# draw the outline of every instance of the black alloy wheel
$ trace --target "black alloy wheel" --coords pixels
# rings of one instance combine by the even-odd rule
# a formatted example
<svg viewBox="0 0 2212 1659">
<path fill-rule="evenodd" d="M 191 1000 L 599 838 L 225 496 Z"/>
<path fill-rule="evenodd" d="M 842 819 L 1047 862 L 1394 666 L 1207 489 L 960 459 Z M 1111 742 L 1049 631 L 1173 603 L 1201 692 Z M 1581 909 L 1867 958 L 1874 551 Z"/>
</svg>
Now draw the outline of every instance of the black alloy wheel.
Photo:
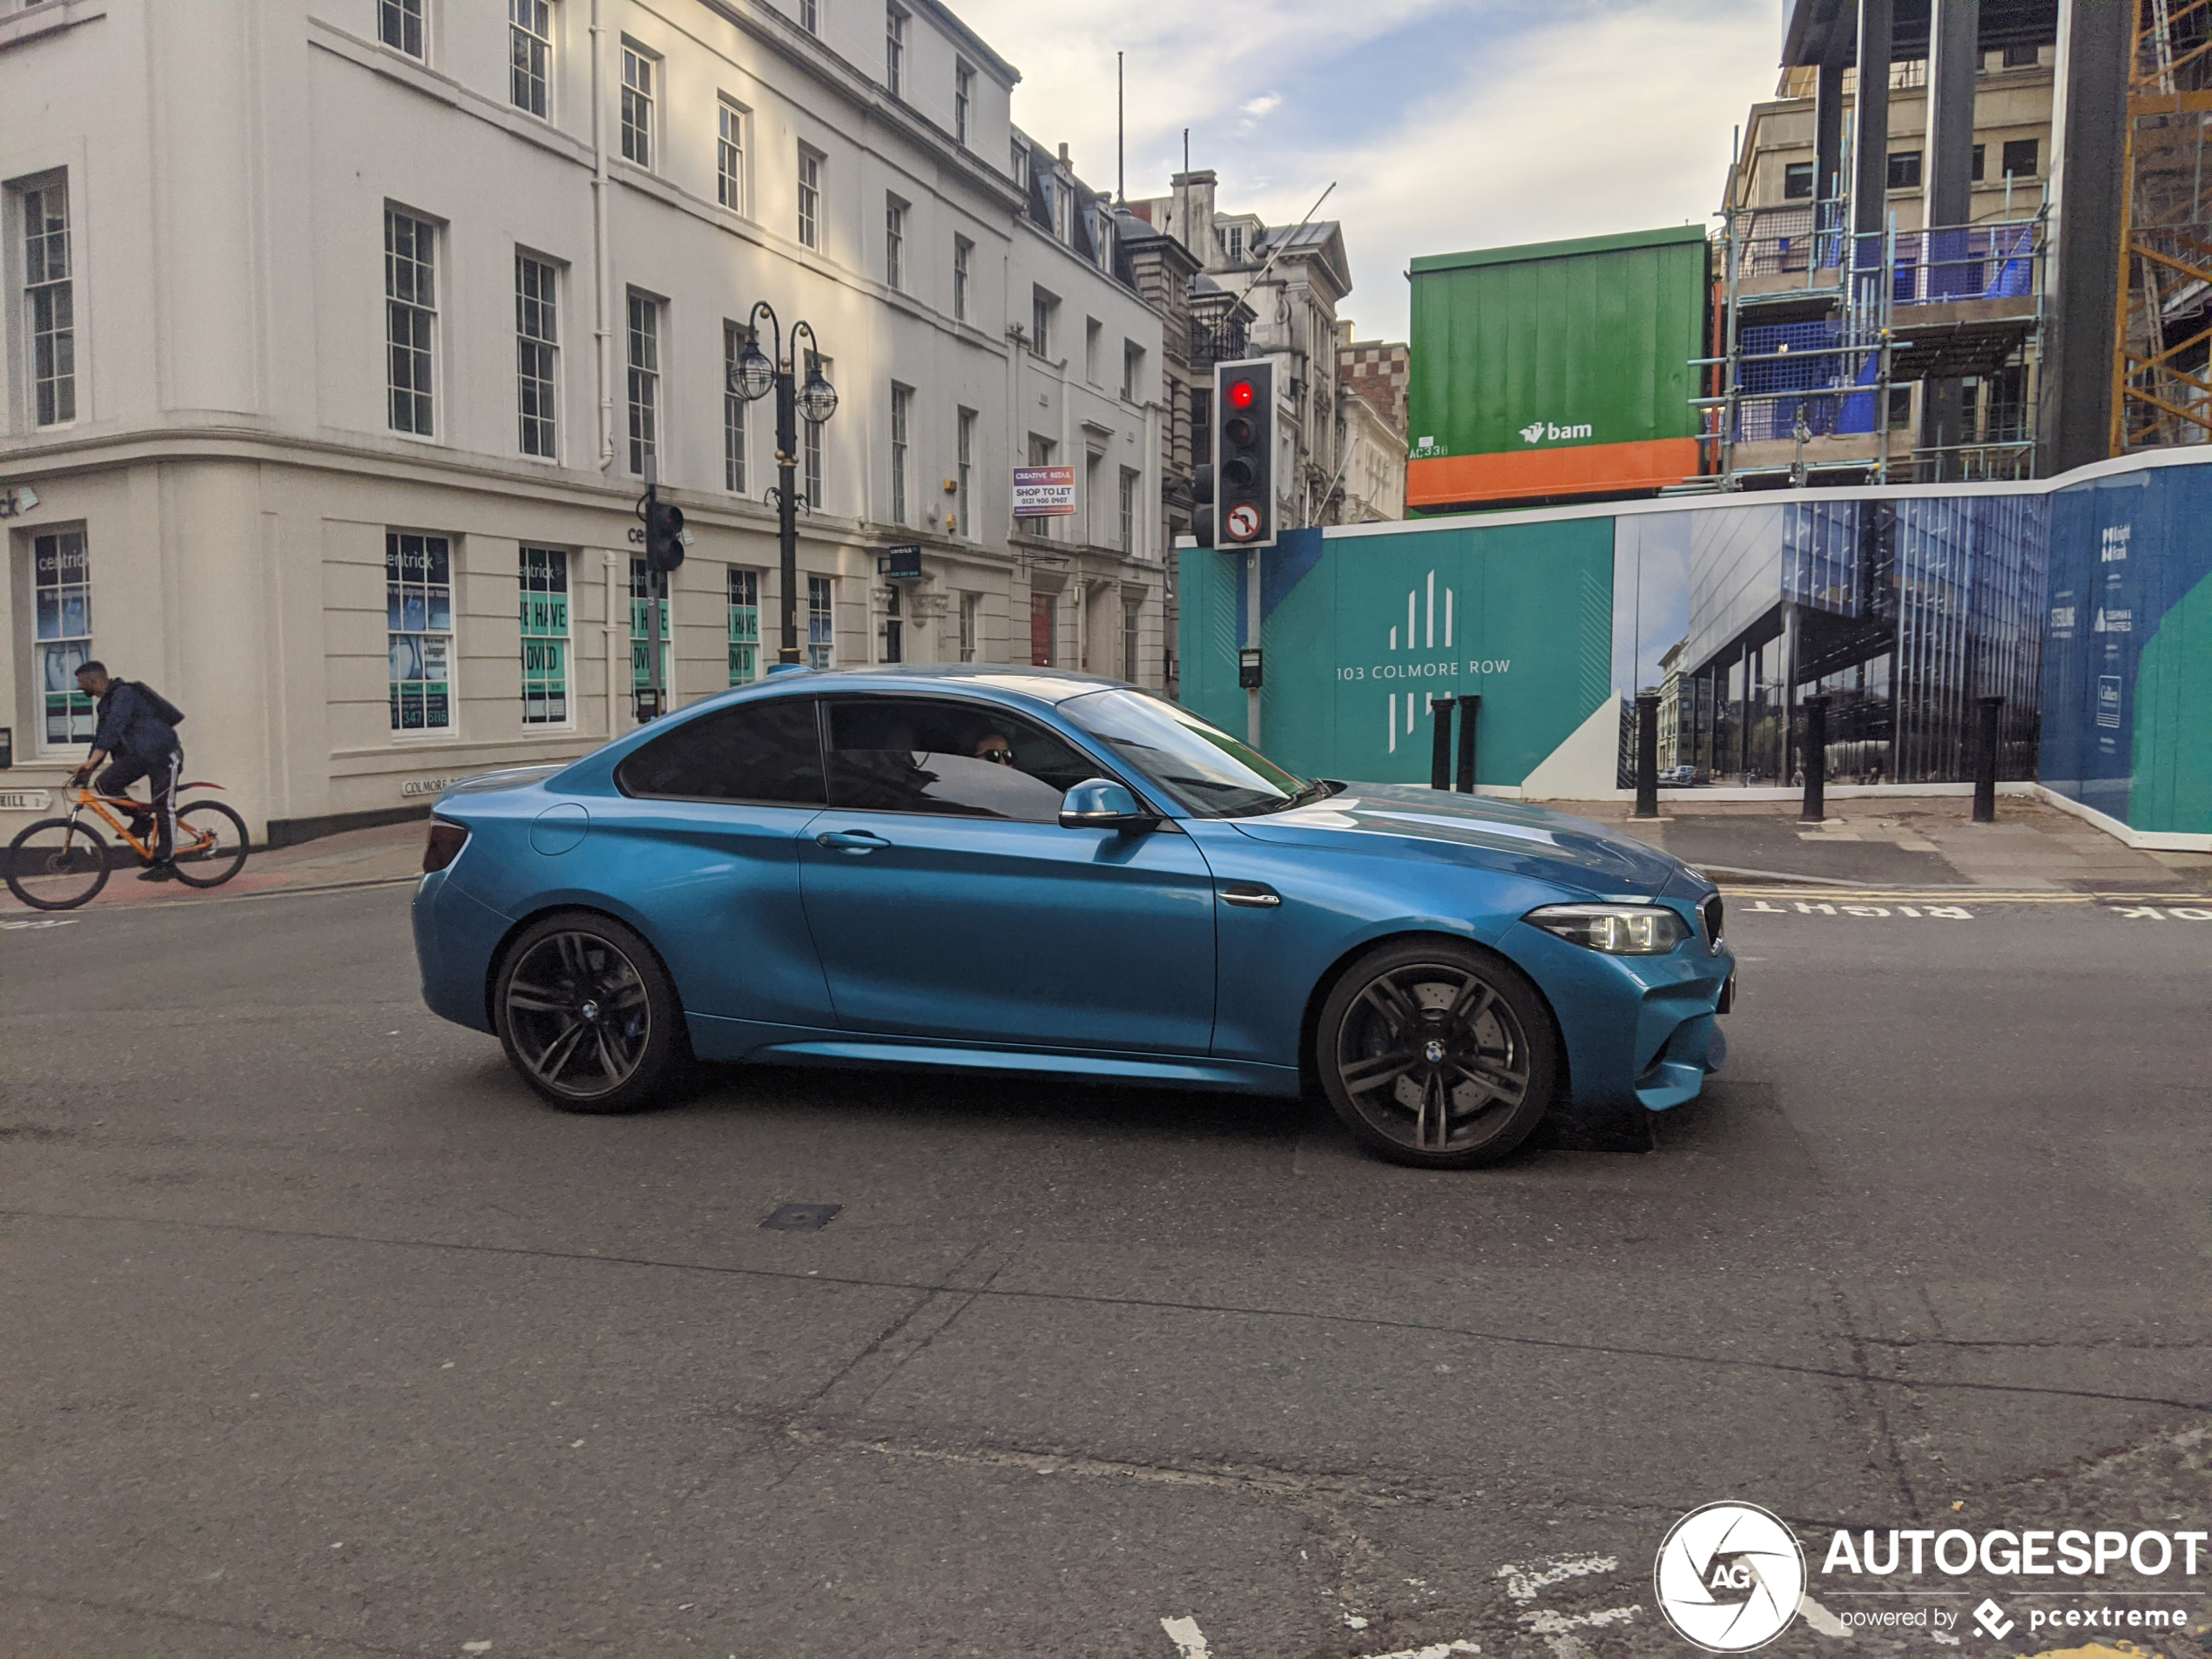
<svg viewBox="0 0 2212 1659">
<path fill-rule="evenodd" d="M 1326 998 L 1316 1027 L 1313 1059 L 1324 1089 L 1336 1111 L 1365 1147 L 1387 1160 L 1427 1168 L 1465 1168 L 1501 1159 L 1524 1142 L 1551 1106 L 1555 1090 L 1558 1041 L 1548 1008 L 1525 976 L 1492 954 L 1448 940 L 1420 939 L 1383 947 L 1352 965 Z"/>
<path fill-rule="evenodd" d="M 494 993 L 495 1022 L 510 1062 L 536 1092 L 563 1109 L 592 1113 L 620 1112 L 645 1104 L 661 1091 L 688 1055 L 680 1005 L 667 974 L 644 940 L 623 923 L 590 913 L 569 913 L 540 919 L 516 939 L 504 957 Z"/>
</svg>

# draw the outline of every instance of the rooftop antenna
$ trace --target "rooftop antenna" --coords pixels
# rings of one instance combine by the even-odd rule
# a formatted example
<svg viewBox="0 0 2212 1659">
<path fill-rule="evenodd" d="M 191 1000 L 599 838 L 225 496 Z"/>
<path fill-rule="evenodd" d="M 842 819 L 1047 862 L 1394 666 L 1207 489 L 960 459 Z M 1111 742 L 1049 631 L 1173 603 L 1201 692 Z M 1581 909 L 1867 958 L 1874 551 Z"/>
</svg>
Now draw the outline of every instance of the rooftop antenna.
<svg viewBox="0 0 2212 1659">
<path fill-rule="evenodd" d="M 1125 179 L 1125 124 L 1123 87 L 1123 51 L 1116 51 L 1117 176 L 1117 204 L 1126 207 Z"/>
</svg>

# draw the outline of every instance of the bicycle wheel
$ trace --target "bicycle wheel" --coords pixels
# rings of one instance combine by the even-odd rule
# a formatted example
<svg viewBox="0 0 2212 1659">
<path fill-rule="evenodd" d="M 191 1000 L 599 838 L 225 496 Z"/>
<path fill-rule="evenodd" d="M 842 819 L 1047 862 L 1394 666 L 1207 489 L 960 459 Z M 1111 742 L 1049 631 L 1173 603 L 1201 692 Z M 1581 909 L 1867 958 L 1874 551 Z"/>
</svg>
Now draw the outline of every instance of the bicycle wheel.
<svg viewBox="0 0 2212 1659">
<path fill-rule="evenodd" d="M 9 889 L 23 904 L 42 910 L 68 909 L 85 904 L 103 888 L 110 873 L 111 849 L 103 837 L 91 826 L 63 818 L 37 821 L 15 836 L 9 847 L 4 880 Z"/>
<path fill-rule="evenodd" d="M 185 806 L 179 810 L 173 866 L 179 880 L 194 888 L 211 888 L 227 881 L 241 869 L 248 853 L 248 832 L 243 818 L 224 803 L 201 799 Z"/>
</svg>

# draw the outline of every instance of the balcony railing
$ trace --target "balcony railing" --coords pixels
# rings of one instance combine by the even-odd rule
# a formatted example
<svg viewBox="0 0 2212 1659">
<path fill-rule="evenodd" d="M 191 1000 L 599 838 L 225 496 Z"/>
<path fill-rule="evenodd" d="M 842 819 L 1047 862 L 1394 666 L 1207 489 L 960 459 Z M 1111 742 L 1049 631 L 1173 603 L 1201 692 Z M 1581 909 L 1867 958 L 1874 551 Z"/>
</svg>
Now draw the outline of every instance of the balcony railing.
<svg viewBox="0 0 2212 1659">
<path fill-rule="evenodd" d="M 1192 318 L 1190 360 L 1194 368 L 1209 368 L 1216 362 L 1240 361 L 1247 354 L 1249 347 L 1249 319 L 1239 310 L 1217 318 Z"/>
</svg>

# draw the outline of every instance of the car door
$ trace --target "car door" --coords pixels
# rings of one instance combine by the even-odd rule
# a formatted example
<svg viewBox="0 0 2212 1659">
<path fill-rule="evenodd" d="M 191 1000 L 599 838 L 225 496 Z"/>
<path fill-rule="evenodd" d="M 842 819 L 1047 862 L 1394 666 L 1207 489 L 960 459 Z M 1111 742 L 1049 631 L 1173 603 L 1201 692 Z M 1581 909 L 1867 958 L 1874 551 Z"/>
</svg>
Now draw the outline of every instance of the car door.
<svg viewBox="0 0 2212 1659">
<path fill-rule="evenodd" d="M 824 724 L 830 808 L 811 824 L 799 847 L 802 897 L 840 1023 L 849 1029 L 993 1045 L 1200 1055 L 1209 1048 L 1215 1001 L 1212 878 L 1190 836 L 1172 827 L 1136 831 L 1061 827 L 1056 816 L 1064 790 L 1107 769 L 1042 723 L 984 701 L 886 694 L 826 698 Z"/>
<path fill-rule="evenodd" d="M 829 1029 L 835 1020 L 799 895 L 798 850 L 804 831 L 826 804 L 814 698 L 786 695 L 748 699 L 675 724 L 624 759 L 614 775 L 625 800 L 587 838 L 596 885 L 633 907 L 674 975 L 687 1012 L 712 1018 Z"/>
</svg>

